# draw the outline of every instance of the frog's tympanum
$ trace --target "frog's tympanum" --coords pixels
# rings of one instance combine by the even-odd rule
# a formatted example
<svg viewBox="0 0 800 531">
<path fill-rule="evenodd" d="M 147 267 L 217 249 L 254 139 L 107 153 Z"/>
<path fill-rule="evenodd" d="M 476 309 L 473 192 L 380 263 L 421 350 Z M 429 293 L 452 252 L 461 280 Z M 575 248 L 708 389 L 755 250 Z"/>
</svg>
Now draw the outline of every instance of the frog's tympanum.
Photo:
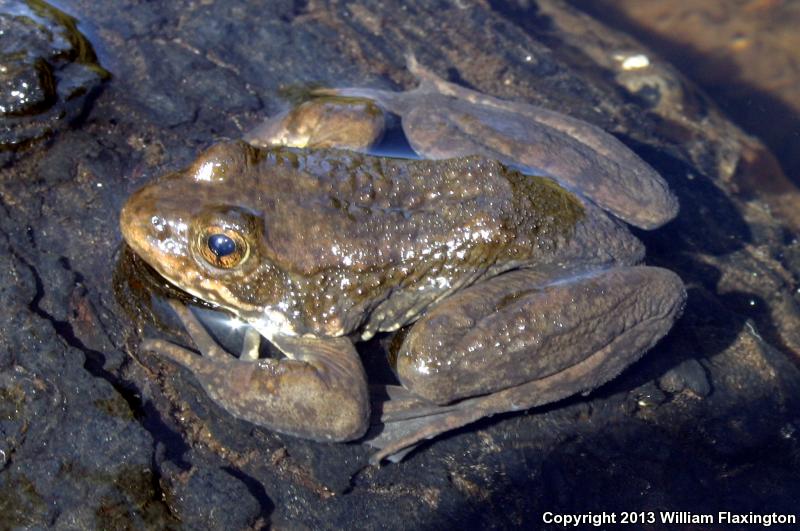
<svg viewBox="0 0 800 531">
<path fill-rule="evenodd" d="M 364 370 L 351 342 L 412 324 L 397 352 L 396 373 L 402 386 L 389 386 L 378 409 L 381 431 L 368 442 L 381 449 L 374 459 L 397 455 L 422 440 L 496 413 L 529 408 L 590 390 L 614 377 L 656 343 L 679 316 L 686 296 L 681 280 L 669 270 L 641 265 L 643 246 L 616 217 L 644 229 L 656 228 L 676 215 L 678 204 L 659 175 L 616 139 L 592 125 L 552 111 L 498 99 L 445 82 L 411 61 L 410 68 L 421 80 L 419 88 L 401 93 L 366 89 L 337 89 L 265 124 L 242 140 L 217 144 L 207 150 L 189 167 L 148 184 L 129 199 L 120 217 L 126 243 L 164 277 L 187 292 L 232 313 L 250 326 L 239 359 L 219 347 L 185 306 L 173 304 L 202 356 L 165 340 L 146 339 L 142 348 L 162 354 L 190 369 L 212 399 L 236 417 L 289 434 L 324 441 L 347 441 L 363 437 L 370 422 L 370 396 Z M 362 150 L 381 135 L 384 112 L 398 116 L 409 143 L 424 160 L 389 158 L 324 147 L 333 145 Z M 286 357 L 257 359 L 259 338 L 267 338 Z M 353 130 L 352 143 L 341 137 L 344 130 Z"/>
</svg>

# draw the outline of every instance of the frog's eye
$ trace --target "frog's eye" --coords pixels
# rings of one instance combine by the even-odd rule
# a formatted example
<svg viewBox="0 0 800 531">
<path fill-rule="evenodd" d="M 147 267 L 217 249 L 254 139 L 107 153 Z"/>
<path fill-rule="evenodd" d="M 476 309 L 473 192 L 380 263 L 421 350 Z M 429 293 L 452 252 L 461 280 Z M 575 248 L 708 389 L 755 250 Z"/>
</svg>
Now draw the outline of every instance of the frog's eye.
<svg viewBox="0 0 800 531">
<path fill-rule="evenodd" d="M 231 269 L 241 264 L 247 258 L 249 249 L 247 243 L 238 232 L 233 230 L 219 227 L 209 227 L 203 234 L 198 242 L 198 247 L 204 260 L 213 266 L 222 269 Z"/>
<path fill-rule="evenodd" d="M 231 238 L 222 233 L 209 236 L 207 243 L 210 250 L 215 254 L 218 259 L 232 254 L 236 251 L 236 242 Z"/>
</svg>

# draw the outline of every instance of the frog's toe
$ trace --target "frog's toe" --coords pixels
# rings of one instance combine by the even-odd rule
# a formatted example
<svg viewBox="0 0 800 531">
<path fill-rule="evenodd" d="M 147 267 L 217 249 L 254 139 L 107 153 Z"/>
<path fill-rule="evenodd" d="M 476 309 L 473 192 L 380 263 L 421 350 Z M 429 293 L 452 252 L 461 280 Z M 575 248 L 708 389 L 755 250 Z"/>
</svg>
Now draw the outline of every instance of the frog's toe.
<svg viewBox="0 0 800 531">
<path fill-rule="evenodd" d="M 412 418 L 383 423 L 379 429 L 375 429 L 375 433 L 368 433 L 365 443 L 369 446 L 377 450 L 370 458 L 370 464 L 379 465 L 384 459 L 395 463 L 401 461 L 423 441 L 450 430 L 453 416 L 448 416 L 451 420 L 447 422 L 448 414 L 433 414 L 426 417 Z"/>
<path fill-rule="evenodd" d="M 385 459 L 395 463 L 401 461 L 422 442 L 480 419 L 485 413 L 470 408 L 468 404 L 460 403 L 448 406 L 438 406 L 420 399 L 410 399 L 407 404 L 404 400 L 397 403 L 393 399 L 382 404 L 376 412 L 379 419 L 367 436 L 365 443 L 378 451 L 370 457 L 370 464 L 377 465 Z"/>
<path fill-rule="evenodd" d="M 216 342 L 205 329 L 196 317 L 187 306 L 176 300 L 169 300 L 168 302 L 179 318 L 188 333 L 199 350 L 203 355 L 209 358 L 221 361 L 225 361 L 230 357 Z M 173 350 L 172 353 L 167 355 L 172 357 L 175 353 Z M 176 358 L 174 358 L 180 363 L 186 364 Z M 185 358 L 185 355 L 179 355 Z"/>
<path fill-rule="evenodd" d="M 147 352 L 151 352 L 165 357 L 178 364 L 183 366 L 199 377 L 205 374 L 213 374 L 218 368 L 218 364 L 209 359 L 197 354 L 191 350 L 168 341 L 159 339 L 145 339 L 141 345 L 141 350 Z"/>
</svg>

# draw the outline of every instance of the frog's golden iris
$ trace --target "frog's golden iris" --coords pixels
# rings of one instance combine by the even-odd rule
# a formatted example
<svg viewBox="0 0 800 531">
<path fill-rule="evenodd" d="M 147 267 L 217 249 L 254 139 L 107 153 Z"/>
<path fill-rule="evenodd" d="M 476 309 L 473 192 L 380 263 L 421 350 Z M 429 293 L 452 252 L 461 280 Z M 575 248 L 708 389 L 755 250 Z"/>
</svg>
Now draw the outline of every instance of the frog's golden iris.
<svg viewBox="0 0 800 531">
<path fill-rule="evenodd" d="M 228 228 L 216 226 L 210 226 L 199 232 L 196 247 L 201 257 L 209 264 L 214 267 L 227 270 L 232 269 L 240 265 L 249 257 L 249 247 L 245 239 L 235 230 Z"/>
</svg>

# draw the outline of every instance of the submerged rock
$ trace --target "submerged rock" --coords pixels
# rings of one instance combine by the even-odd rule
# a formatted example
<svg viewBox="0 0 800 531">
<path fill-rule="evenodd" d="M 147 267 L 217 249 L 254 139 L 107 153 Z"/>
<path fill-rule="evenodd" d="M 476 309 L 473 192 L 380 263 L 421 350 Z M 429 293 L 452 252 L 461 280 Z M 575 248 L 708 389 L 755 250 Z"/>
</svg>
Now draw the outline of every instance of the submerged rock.
<svg viewBox="0 0 800 531">
<path fill-rule="evenodd" d="M 78 30 L 75 19 L 41 0 L 2 0 L 0 4 L 0 151 L 15 150 L 50 134 L 64 123 L 80 114 L 89 94 L 110 74 L 98 64 L 92 46 Z"/>
</svg>

